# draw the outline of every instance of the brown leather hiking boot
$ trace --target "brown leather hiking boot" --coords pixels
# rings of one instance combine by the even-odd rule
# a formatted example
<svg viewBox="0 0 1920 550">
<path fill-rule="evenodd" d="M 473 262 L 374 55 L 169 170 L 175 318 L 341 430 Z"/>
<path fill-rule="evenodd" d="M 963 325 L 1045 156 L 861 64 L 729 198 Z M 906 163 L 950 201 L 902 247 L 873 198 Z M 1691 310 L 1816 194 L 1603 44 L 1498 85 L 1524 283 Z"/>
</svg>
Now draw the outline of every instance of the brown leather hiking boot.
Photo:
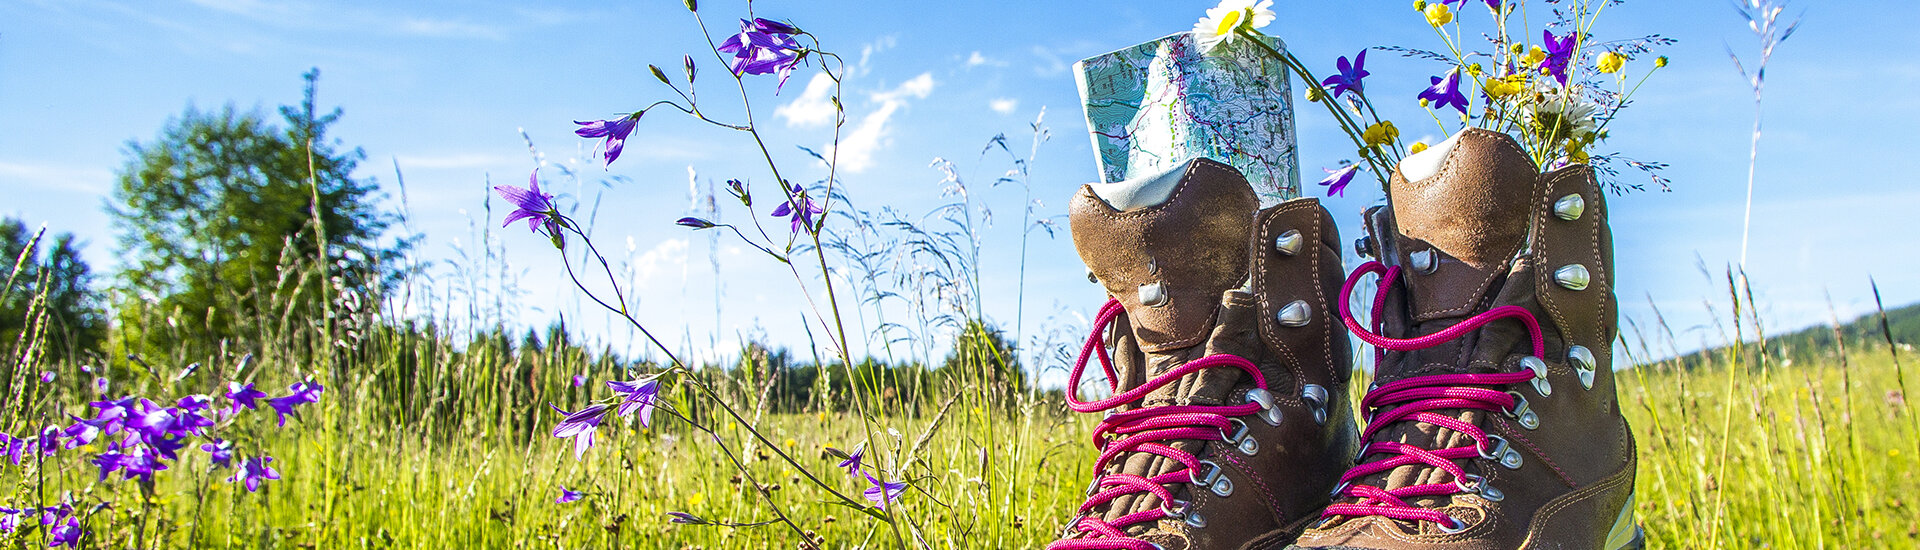
<svg viewBox="0 0 1920 550">
<path fill-rule="evenodd" d="M 1069 380 L 1069 405 L 1078 412 L 1107 412 L 1094 437 L 1101 452 L 1085 502 L 1050 549 L 1194 550 L 1284 547 L 1324 506 L 1339 475 L 1351 465 L 1357 437 L 1345 388 L 1350 369 L 1348 338 L 1330 309 L 1342 272 L 1335 226 L 1315 199 L 1297 199 L 1263 210 L 1239 171 L 1212 160 L 1196 159 L 1155 177 L 1082 187 L 1070 204 L 1072 233 L 1078 253 L 1110 297 Z M 1091 356 L 1105 369 L 1113 396 L 1091 402 L 1078 399 L 1079 381 Z"/>
<path fill-rule="evenodd" d="M 1380 274 L 1370 330 L 1343 309 L 1343 320 L 1356 337 L 1377 346 L 1377 380 L 1360 405 L 1368 417 L 1360 464 L 1343 476 L 1336 503 L 1297 542 L 1301 548 L 1486 550 L 1523 548 L 1616 549 L 1641 546 L 1632 514 L 1636 448 L 1616 402 L 1611 350 L 1616 328 L 1611 242 L 1604 197 L 1589 166 L 1575 165 L 1541 174 L 1509 135 L 1469 128 L 1435 149 L 1434 156 L 1406 159 L 1391 179 L 1388 206 L 1369 209 L 1362 251 L 1380 258 L 1357 269 L 1343 288 L 1341 304 L 1364 274 Z"/>
</svg>

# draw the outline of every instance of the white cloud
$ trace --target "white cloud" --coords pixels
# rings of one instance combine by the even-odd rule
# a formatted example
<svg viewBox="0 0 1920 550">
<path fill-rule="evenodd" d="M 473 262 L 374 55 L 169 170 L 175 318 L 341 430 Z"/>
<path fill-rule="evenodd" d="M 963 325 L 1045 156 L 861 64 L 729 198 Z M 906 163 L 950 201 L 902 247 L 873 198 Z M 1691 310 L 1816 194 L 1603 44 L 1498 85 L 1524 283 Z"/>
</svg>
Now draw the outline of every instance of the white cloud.
<svg viewBox="0 0 1920 550">
<path fill-rule="evenodd" d="M 94 168 L 78 168 L 54 165 L 30 164 L 0 161 L 0 182 L 9 183 L 22 183 L 44 189 L 92 194 L 106 194 L 114 181 L 114 176 L 109 170 Z"/>
<path fill-rule="evenodd" d="M 1005 61 L 989 58 L 985 56 L 977 50 L 970 53 L 964 64 L 968 68 L 986 65 L 995 66 L 1004 66 L 1008 64 Z"/>
<path fill-rule="evenodd" d="M 814 74 L 802 94 L 791 102 L 776 108 L 775 115 L 786 120 L 787 125 L 791 127 L 807 127 L 828 125 L 833 122 L 835 113 L 830 97 L 834 88 L 832 79 L 823 72 Z"/>
<path fill-rule="evenodd" d="M 990 109 L 1001 114 L 1012 114 L 1018 107 L 1018 100 L 1013 98 L 996 98 L 989 102 Z"/>
<path fill-rule="evenodd" d="M 892 116 L 907 105 L 907 99 L 923 99 L 931 93 L 935 83 L 929 71 L 909 80 L 892 90 L 872 94 L 872 100 L 881 104 L 876 110 L 864 116 L 854 128 L 840 143 L 840 149 L 834 152 L 841 168 L 853 173 L 858 173 L 872 166 L 874 152 L 890 143 L 889 136 L 891 129 L 888 125 Z"/>
<path fill-rule="evenodd" d="M 687 265 L 690 242 L 685 239 L 669 239 L 656 245 L 635 259 L 633 265 L 637 288 L 646 288 L 656 275 L 665 272 L 684 272 Z"/>
</svg>

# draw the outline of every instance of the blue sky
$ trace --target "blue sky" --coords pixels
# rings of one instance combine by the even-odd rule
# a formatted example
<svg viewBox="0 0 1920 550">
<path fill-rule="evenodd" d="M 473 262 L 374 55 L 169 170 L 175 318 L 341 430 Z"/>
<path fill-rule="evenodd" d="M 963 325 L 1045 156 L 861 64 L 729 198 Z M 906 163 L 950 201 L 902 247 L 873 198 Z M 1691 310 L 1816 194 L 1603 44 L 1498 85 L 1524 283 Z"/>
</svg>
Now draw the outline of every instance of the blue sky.
<svg viewBox="0 0 1920 550">
<path fill-rule="evenodd" d="M 488 182 L 521 184 L 535 164 L 520 130 L 541 150 L 554 178 L 562 165 L 581 171 L 583 184 L 549 184 L 597 210 L 598 240 L 635 266 L 640 318 L 682 345 L 731 347 L 739 334 L 763 331 L 775 342 L 804 345 L 794 284 L 777 265 L 670 224 L 689 210 L 689 167 L 703 180 L 768 179 L 740 136 L 660 111 L 647 117 L 611 171 L 588 160 L 593 143 L 573 137 L 571 120 L 607 117 L 670 95 L 645 69 L 648 62 L 674 69 L 701 41 L 680 1 L 523 3 L 26 0 L 0 4 L 0 213 L 84 237 L 88 259 L 105 272 L 115 267 L 112 231 L 103 209 L 129 140 L 147 141 L 187 106 L 270 108 L 299 100 L 301 71 L 321 68 L 320 101 L 346 110 L 333 135 L 369 154 L 361 170 L 398 198 L 393 165 L 404 171 L 412 228 L 425 234 L 424 258 L 438 261 L 472 249 Z M 1020 151 L 1041 108 L 1052 134 L 1034 165 L 1033 193 L 1055 215 L 1075 187 L 1097 177 L 1069 66 L 1075 60 L 1189 28 L 1211 2 L 767 2 L 753 5 L 760 16 L 789 20 L 819 35 L 854 66 L 846 90 L 849 118 L 864 145 L 848 144 L 845 188 L 861 205 L 921 213 L 946 203 L 931 158 L 946 157 L 974 182 L 990 182 L 1008 165 L 978 152 L 989 137 L 1005 132 Z M 1826 320 L 1828 294 L 1842 318 L 1871 310 L 1868 276 L 1876 277 L 1890 305 L 1920 301 L 1920 256 L 1908 228 L 1920 196 L 1913 170 L 1912 129 L 1920 120 L 1920 68 L 1908 26 L 1920 18 L 1920 5 L 1892 1 L 1798 2 L 1807 22 L 1776 54 L 1770 71 L 1749 270 L 1769 326 L 1786 329 Z M 1713 0 L 1636 0 L 1609 9 L 1596 33 L 1603 40 L 1657 33 L 1677 39 L 1670 67 L 1655 75 L 1614 127 L 1609 148 L 1669 164 L 1675 190 L 1611 197 L 1624 315 L 1649 324 L 1656 303 L 1686 348 L 1722 339 L 1704 303 L 1725 310 L 1723 270 L 1737 258 L 1753 102 L 1725 51 L 1755 51 L 1755 41 L 1727 3 Z M 1366 46 L 1433 46 L 1433 33 L 1404 1 L 1280 1 L 1274 33 L 1319 72 Z M 578 302 L 539 239 L 510 230 L 498 234 L 521 284 L 517 321 L 538 326 L 563 313 L 624 348 L 628 336 Z M 1026 333 L 1042 332 L 1050 315 L 1092 312 L 1100 302 L 1064 235 L 1033 242 L 1026 284 Z M 983 263 L 988 313 L 1005 326 L 1014 322 L 1018 230 L 1019 188 L 976 186 L 975 196 L 996 210 Z M 758 87 L 756 111 L 777 155 L 804 180 L 823 176 L 793 145 L 819 147 L 828 135 L 803 115 L 808 74 L 797 74 L 778 98 Z M 1411 138 L 1443 136 L 1412 101 L 1436 65 L 1371 53 L 1369 90 Z M 1334 165 L 1349 147 L 1322 111 L 1298 112 L 1303 172 Z M 1327 203 L 1348 238 L 1357 235 L 1356 213 L 1379 200 L 1379 191 L 1359 184 Z M 724 34 L 745 11 L 742 3 L 708 0 L 701 7 L 710 24 Z M 718 106 L 728 93 L 710 56 L 703 61 L 702 97 Z M 715 288 L 711 258 L 724 272 Z"/>
</svg>

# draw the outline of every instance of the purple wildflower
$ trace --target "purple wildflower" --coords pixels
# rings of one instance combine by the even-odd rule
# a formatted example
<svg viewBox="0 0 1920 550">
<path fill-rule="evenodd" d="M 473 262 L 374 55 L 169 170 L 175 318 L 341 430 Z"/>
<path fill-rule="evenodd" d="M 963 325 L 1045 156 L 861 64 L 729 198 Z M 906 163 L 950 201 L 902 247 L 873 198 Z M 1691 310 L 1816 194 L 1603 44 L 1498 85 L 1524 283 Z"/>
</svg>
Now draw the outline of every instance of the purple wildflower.
<svg viewBox="0 0 1920 550">
<path fill-rule="evenodd" d="M 751 21 L 743 20 L 741 33 L 730 37 L 717 48 L 718 52 L 732 54 L 734 57 L 730 68 L 735 75 L 778 73 L 779 80 L 776 90 L 776 95 L 793 70 L 804 58 L 803 49 L 791 35 L 799 33 L 799 29 L 782 23 L 761 19 Z"/>
<path fill-rule="evenodd" d="M 12 463 L 17 466 L 22 462 L 25 452 L 28 448 L 29 443 L 25 440 L 10 435 L 5 433 L 0 433 L 0 454 L 6 454 Z"/>
<path fill-rule="evenodd" d="M 53 381 L 56 377 L 56 373 L 52 371 L 43 371 L 39 378 L 42 383 L 49 383 Z"/>
<path fill-rule="evenodd" d="M 1327 186 L 1327 196 L 1343 196 L 1344 189 L 1354 178 L 1359 168 L 1359 164 L 1349 164 L 1337 170 L 1330 170 L 1322 169 L 1330 175 L 1319 182 L 1319 185 Z"/>
<path fill-rule="evenodd" d="M 673 511 L 667 513 L 670 522 L 680 524 L 705 524 L 709 523 L 703 519 L 689 513 L 683 512 Z"/>
<path fill-rule="evenodd" d="M 209 453 L 211 462 L 217 467 L 232 467 L 231 463 L 233 452 L 233 442 L 229 440 L 214 439 L 212 442 L 201 445 L 201 449 Z"/>
<path fill-rule="evenodd" d="M 64 523 L 53 527 L 49 533 L 51 538 L 48 544 L 49 548 L 64 546 L 76 548 L 83 533 L 78 518 L 69 516 Z"/>
<path fill-rule="evenodd" d="M 104 377 L 98 377 L 94 382 L 93 387 L 96 393 L 96 394 L 103 395 L 108 392 L 110 383 L 109 379 Z"/>
<path fill-rule="evenodd" d="M 1485 4 L 1492 10 L 1499 11 L 1504 0 L 1484 0 Z M 1467 0 L 1442 0 L 1441 3 L 1446 4 L 1453 4 L 1457 2 L 1460 3 L 1465 4 Z"/>
<path fill-rule="evenodd" d="M 573 387 L 581 387 L 585 385 L 587 381 L 587 377 L 582 374 L 577 374 L 572 377 L 572 383 Z"/>
<path fill-rule="evenodd" d="M 237 472 L 226 480 L 230 482 L 243 482 L 249 492 L 256 492 L 262 481 L 267 480 L 276 480 L 280 479 L 279 473 L 267 464 L 275 460 L 267 455 L 243 460 Z"/>
<path fill-rule="evenodd" d="M 864 491 L 864 497 L 878 508 L 885 511 L 887 504 L 898 500 L 906 487 L 906 482 L 883 482 L 869 475 L 864 475 L 872 485 Z"/>
<path fill-rule="evenodd" d="M 554 502 L 563 504 L 573 502 L 579 500 L 585 496 L 583 492 L 569 490 L 563 486 L 560 486 L 560 495 Z"/>
<path fill-rule="evenodd" d="M 126 453 L 114 452 L 100 453 L 90 461 L 100 468 L 99 479 L 104 480 L 112 473 L 116 471 L 122 472 L 122 479 L 140 478 L 150 483 L 155 472 L 166 470 L 168 466 L 159 460 L 156 454 L 143 447 L 137 447 Z"/>
<path fill-rule="evenodd" d="M 148 399 L 140 399 L 140 409 L 127 417 L 126 427 L 143 440 L 159 439 L 174 431 L 179 425 L 178 410 L 170 407 L 160 407 Z"/>
<path fill-rule="evenodd" d="M 76 422 L 68 427 L 63 431 L 66 438 L 65 448 L 70 449 L 92 443 L 103 433 L 102 429 L 86 420 L 71 416 L 68 416 Z"/>
<path fill-rule="evenodd" d="M 19 526 L 22 510 L 4 508 L 0 508 L 0 533 L 10 533 L 15 531 Z"/>
<path fill-rule="evenodd" d="M 257 409 L 256 400 L 266 398 L 267 394 L 256 389 L 253 383 L 242 384 L 238 382 L 229 382 L 229 391 L 223 395 L 234 403 L 230 408 L 235 410 L 239 407 L 244 407 L 248 409 Z"/>
<path fill-rule="evenodd" d="M 324 391 L 324 387 L 314 381 L 296 382 L 288 387 L 291 393 L 287 396 L 269 399 L 268 403 L 277 413 L 277 425 L 283 427 L 287 416 L 298 417 L 295 406 L 317 402 L 317 396 Z"/>
<path fill-rule="evenodd" d="M 1371 74 L 1363 68 L 1367 49 L 1362 49 L 1350 63 L 1347 57 L 1339 57 L 1336 64 L 1340 74 L 1330 76 L 1322 82 L 1322 86 L 1329 86 L 1333 97 L 1337 97 L 1350 91 L 1355 94 L 1363 94 L 1362 79 Z"/>
<path fill-rule="evenodd" d="M 1450 105 L 1459 110 L 1463 115 L 1467 112 L 1468 100 L 1460 90 L 1460 71 L 1457 67 L 1442 76 L 1431 77 L 1432 86 L 1419 94 L 1418 98 L 1429 102 L 1428 107 L 1435 109 L 1443 109 Z"/>
<path fill-rule="evenodd" d="M 618 414 L 624 418 L 637 411 L 643 426 L 650 427 L 650 417 L 658 402 L 659 383 L 657 379 L 650 378 L 645 380 L 623 381 L 607 381 L 608 387 L 624 398 L 619 407 Z"/>
<path fill-rule="evenodd" d="M 586 450 L 592 446 L 594 435 L 608 410 L 608 405 L 593 405 L 572 413 L 560 409 L 550 404 L 553 409 L 566 416 L 551 434 L 556 438 L 575 438 L 576 460 L 580 460 Z"/>
<path fill-rule="evenodd" d="M 530 231 L 538 231 L 543 225 L 551 235 L 558 235 L 560 227 L 556 217 L 558 211 L 552 201 L 553 195 L 542 192 L 538 186 L 537 169 L 530 176 L 530 185 L 527 189 L 507 185 L 495 186 L 494 190 L 517 208 L 509 213 L 501 227 L 505 227 L 521 219 L 528 219 Z"/>
<path fill-rule="evenodd" d="M 198 412 L 206 409 L 211 406 L 213 401 L 211 397 L 203 394 L 193 394 L 181 398 L 176 401 L 176 406 L 183 411 L 192 412 Z"/>
<path fill-rule="evenodd" d="M 838 464 L 838 467 L 846 468 L 850 476 L 855 475 L 860 475 L 864 454 L 864 443 L 858 447 L 845 459 Z"/>
<path fill-rule="evenodd" d="M 1569 75 L 1568 70 L 1573 58 L 1574 48 L 1577 35 L 1577 31 L 1570 31 L 1564 38 L 1556 38 L 1550 30 L 1543 30 L 1543 38 L 1546 48 L 1546 56 L 1541 62 L 1539 67 L 1544 69 L 1557 79 L 1563 86 L 1567 84 Z"/>
<path fill-rule="evenodd" d="M 790 191 L 790 200 L 777 206 L 770 215 L 774 217 L 791 217 L 792 232 L 799 233 L 804 227 L 810 234 L 813 230 L 813 215 L 822 214 L 824 210 L 806 196 L 803 188 L 798 185 L 793 185 Z M 792 207 L 796 203 L 802 205 L 797 209 Z"/>
<path fill-rule="evenodd" d="M 585 138 L 604 138 L 602 147 L 606 165 L 609 165 L 619 157 L 623 149 L 624 142 L 636 126 L 645 111 L 641 111 L 616 119 L 590 121 L 586 122 L 574 121 L 582 127 L 575 130 L 576 135 Z"/>
<path fill-rule="evenodd" d="M 695 229 L 709 229 L 717 226 L 713 222 L 697 217 L 683 217 L 676 221 L 677 225 L 685 226 Z"/>
</svg>

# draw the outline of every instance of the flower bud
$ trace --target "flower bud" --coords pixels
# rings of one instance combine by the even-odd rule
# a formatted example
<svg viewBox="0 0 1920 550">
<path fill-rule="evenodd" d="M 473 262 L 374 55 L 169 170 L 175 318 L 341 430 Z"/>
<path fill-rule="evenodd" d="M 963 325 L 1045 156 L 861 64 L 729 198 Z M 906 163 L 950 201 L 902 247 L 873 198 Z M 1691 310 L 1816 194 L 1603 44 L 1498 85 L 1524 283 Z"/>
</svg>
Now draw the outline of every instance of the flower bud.
<svg viewBox="0 0 1920 550">
<path fill-rule="evenodd" d="M 659 80 L 664 83 L 671 85 L 670 81 L 662 69 L 655 65 L 650 64 L 649 68 L 653 75 Z"/>
<path fill-rule="evenodd" d="M 1427 8 L 1427 4 L 1426 0 L 1415 0 L 1414 4 L 1413 4 L 1416 11 L 1423 11 Z"/>
<path fill-rule="evenodd" d="M 709 229 L 717 225 L 707 220 L 695 217 L 684 217 L 676 221 L 676 224 L 692 228 L 697 230 L 702 229 Z"/>
<path fill-rule="evenodd" d="M 1667 66 L 1668 62 L 1668 57 L 1664 56 L 1660 56 L 1656 58 L 1654 63 L 1655 67 L 1660 68 Z"/>
<path fill-rule="evenodd" d="M 697 4 L 696 0 L 685 0 L 685 4 L 687 8 L 691 12 L 697 12 Z"/>
</svg>

